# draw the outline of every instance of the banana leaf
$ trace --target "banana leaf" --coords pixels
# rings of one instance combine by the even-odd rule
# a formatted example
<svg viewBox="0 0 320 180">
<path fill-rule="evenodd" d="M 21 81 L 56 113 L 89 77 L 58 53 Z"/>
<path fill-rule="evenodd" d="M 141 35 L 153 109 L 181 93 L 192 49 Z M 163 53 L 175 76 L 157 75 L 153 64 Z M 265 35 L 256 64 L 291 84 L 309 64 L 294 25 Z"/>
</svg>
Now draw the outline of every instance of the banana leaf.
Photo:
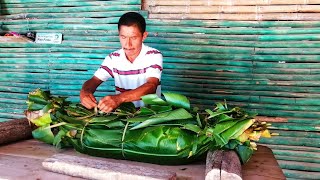
<svg viewBox="0 0 320 180">
<path fill-rule="evenodd" d="M 48 113 L 40 113 L 38 117 L 31 116 L 30 122 L 37 127 L 33 132 L 33 137 L 46 143 L 51 144 L 59 148 L 71 147 L 82 153 L 96 156 L 146 162 L 150 163 L 172 165 L 183 164 L 187 164 L 197 160 L 205 158 L 207 151 L 219 149 L 231 149 L 237 152 L 240 158 L 242 163 L 247 162 L 255 150 L 254 142 L 250 138 L 251 136 L 243 133 L 257 133 L 270 135 L 270 133 L 264 133 L 267 129 L 266 123 L 254 122 L 254 116 L 247 113 L 239 107 L 229 109 L 226 104 L 218 103 L 216 107 L 212 110 L 208 109 L 202 111 L 195 107 L 191 108 L 188 98 L 180 94 L 170 93 L 164 93 L 165 100 L 160 98 L 154 94 L 143 96 L 142 99 L 146 106 L 137 110 L 132 103 L 125 103 L 120 106 L 113 112 L 107 114 L 101 113 L 96 110 L 89 110 L 78 104 L 73 104 L 69 102 L 63 97 L 59 97 L 51 96 L 49 91 L 44 91 L 37 89 L 28 96 L 27 104 L 32 105 L 26 110 L 27 114 L 43 111 Z M 260 129 L 258 132 L 253 129 Z"/>
</svg>

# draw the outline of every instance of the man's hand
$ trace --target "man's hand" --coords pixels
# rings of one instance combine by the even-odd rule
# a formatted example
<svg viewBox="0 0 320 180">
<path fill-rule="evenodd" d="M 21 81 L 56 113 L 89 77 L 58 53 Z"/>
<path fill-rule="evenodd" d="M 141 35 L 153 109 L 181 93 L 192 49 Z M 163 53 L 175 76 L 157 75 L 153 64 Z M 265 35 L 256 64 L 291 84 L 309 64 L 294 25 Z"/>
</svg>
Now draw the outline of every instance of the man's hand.
<svg viewBox="0 0 320 180">
<path fill-rule="evenodd" d="M 91 109 L 97 106 L 97 101 L 93 94 L 96 90 L 96 89 L 103 81 L 94 76 L 92 78 L 88 80 L 84 83 L 80 92 L 80 100 L 82 105 L 89 109 Z"/>
<path fill-rule="evenodd" d="M 106 96 L 102 99 L 99 102 L 98 106 L 99 110 L 107 113 L 112 111 L 118 107 L 123 102 L 120 97 L 120 95 L 112 95 L 114 96 L 110 95 L 112 96 Z"/>
<path fill-rule="evenodd" d="M 87 109 L 91 109 L 97 106 L 97 101 L 93 94 L 92 93 L 81 90 L 80 92 L 80 96 L 81 104 L 87 108 Z"/>
</svg>

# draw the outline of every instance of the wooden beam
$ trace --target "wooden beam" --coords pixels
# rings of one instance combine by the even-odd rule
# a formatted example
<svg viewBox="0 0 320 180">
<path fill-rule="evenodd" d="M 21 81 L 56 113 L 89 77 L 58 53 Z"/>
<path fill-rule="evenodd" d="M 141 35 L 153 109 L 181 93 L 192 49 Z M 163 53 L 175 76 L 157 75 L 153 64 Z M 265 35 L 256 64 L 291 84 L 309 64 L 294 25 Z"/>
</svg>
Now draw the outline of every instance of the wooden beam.
<svg viewBox="0 0 320 180">
<path fill-rule="evenodd" d="M 0 145 L 9 143 L 14 142 L 20 140 L 28 139 L 32 137 L 31 131 L 32 131 L 27 119 L 23 118 L 25 119 L 17 119 L 4 122 L 0 122 Z"/>
<path fill-rule="evenodd" d="M 149 167 L 130 164 L 130 160 L 125 163 L 120 163 L 91 158 L 74 156 L 70 155 L 61 154 L 57 154 L 45 160 L 42 164 L 44 168 L 50 171 L 72 176 L 85 178 L 86 179 L 113 179 L 124 180 L 131 179 L 142 180 L 146 179 L 154 180 L 158 180 L 162 179 L 171 180 L 176 179 L 176 173 L 174 172 Z"/>
<path fill-rule="evenodd" d="M 258 121 L 263 122 L 288 122 L 288 119 L 287 118 L 277 117 L 273 117 L 261 116 L 257 116 L 254 118 Z"/>
</svg>

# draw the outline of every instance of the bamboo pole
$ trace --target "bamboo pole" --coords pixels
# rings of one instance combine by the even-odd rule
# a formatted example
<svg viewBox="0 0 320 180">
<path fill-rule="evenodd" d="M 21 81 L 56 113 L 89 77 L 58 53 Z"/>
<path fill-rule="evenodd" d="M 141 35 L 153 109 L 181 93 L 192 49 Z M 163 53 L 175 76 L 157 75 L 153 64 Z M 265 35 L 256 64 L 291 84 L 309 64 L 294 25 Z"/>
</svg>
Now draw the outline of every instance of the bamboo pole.
<svg viewBox="0 0 320 180">
<path fill-rule="evenodd" d="M 149 10 L 150 13 L 171 13 L 175 14 L 180 13 L 185 13 L 189 14 L 194 13 L 198 14 L 213 13 L 227 13 L 225 14 L 232 13 L 242 14 L 245 13 L 292 13 L 297 12 L 301 13 L 306 12 L 315 13 L 320 12 L 320 5 L 274 5 L 272 6 L 162 6 L 150 7 Z"/>
<path fill-rule="evenodd" d="M 320 0 L 292 0 L 290 1 L 284 0 L 236 0 L 194 0 L 190 1 L 174 0 L 147 0 L 143 2 L 144 6 L 147 4 L 149 6 L 157 6 L 161 5 L 168 6 L 178 5 L 183 6 L 203 6 L 207 5 L 211 6 L 218 5 L 232 6 L 245 5 L 277 5 L 298 4 L 303 4 L 301 5 L 308 4 L 320 4 Z"/>
<path fill-rule="evenodd" d="M 281 13 L 259 14 L 253 14 L 255 13 L 249 14 L 217 14 L 215 13 L 211 14 L 205 13 L 207 14 L 150 14 L 148 18 L 155 19 L 195 19 L 200 20 L 198 19 L 205 20 L 225 20 L 246 21 L 258 21 L 277 20 L 281 20 L 300 21 L 313 21 L 320 20 L 320 13 Z"/>
</svg>

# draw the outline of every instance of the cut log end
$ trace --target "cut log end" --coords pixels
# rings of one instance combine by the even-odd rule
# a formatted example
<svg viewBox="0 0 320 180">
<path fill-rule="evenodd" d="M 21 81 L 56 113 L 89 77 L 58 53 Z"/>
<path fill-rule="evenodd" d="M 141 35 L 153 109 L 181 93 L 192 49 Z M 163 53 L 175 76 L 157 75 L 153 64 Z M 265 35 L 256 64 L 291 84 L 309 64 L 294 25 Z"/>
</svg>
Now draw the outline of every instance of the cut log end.
<svg viewBox="0 0 320 180">
<path fill-rule="evenodd" d="M 241 175 L 241 165 L 240 160 L 238 156 L 235 151 L 229 151 L 218 150 L 214 151 L 210 151 L 207 153 L 206 166 L 206 175 L 205 179 L 208 180 L 222 179 L 225 180 L 242 180 Z"/>
</svg>

